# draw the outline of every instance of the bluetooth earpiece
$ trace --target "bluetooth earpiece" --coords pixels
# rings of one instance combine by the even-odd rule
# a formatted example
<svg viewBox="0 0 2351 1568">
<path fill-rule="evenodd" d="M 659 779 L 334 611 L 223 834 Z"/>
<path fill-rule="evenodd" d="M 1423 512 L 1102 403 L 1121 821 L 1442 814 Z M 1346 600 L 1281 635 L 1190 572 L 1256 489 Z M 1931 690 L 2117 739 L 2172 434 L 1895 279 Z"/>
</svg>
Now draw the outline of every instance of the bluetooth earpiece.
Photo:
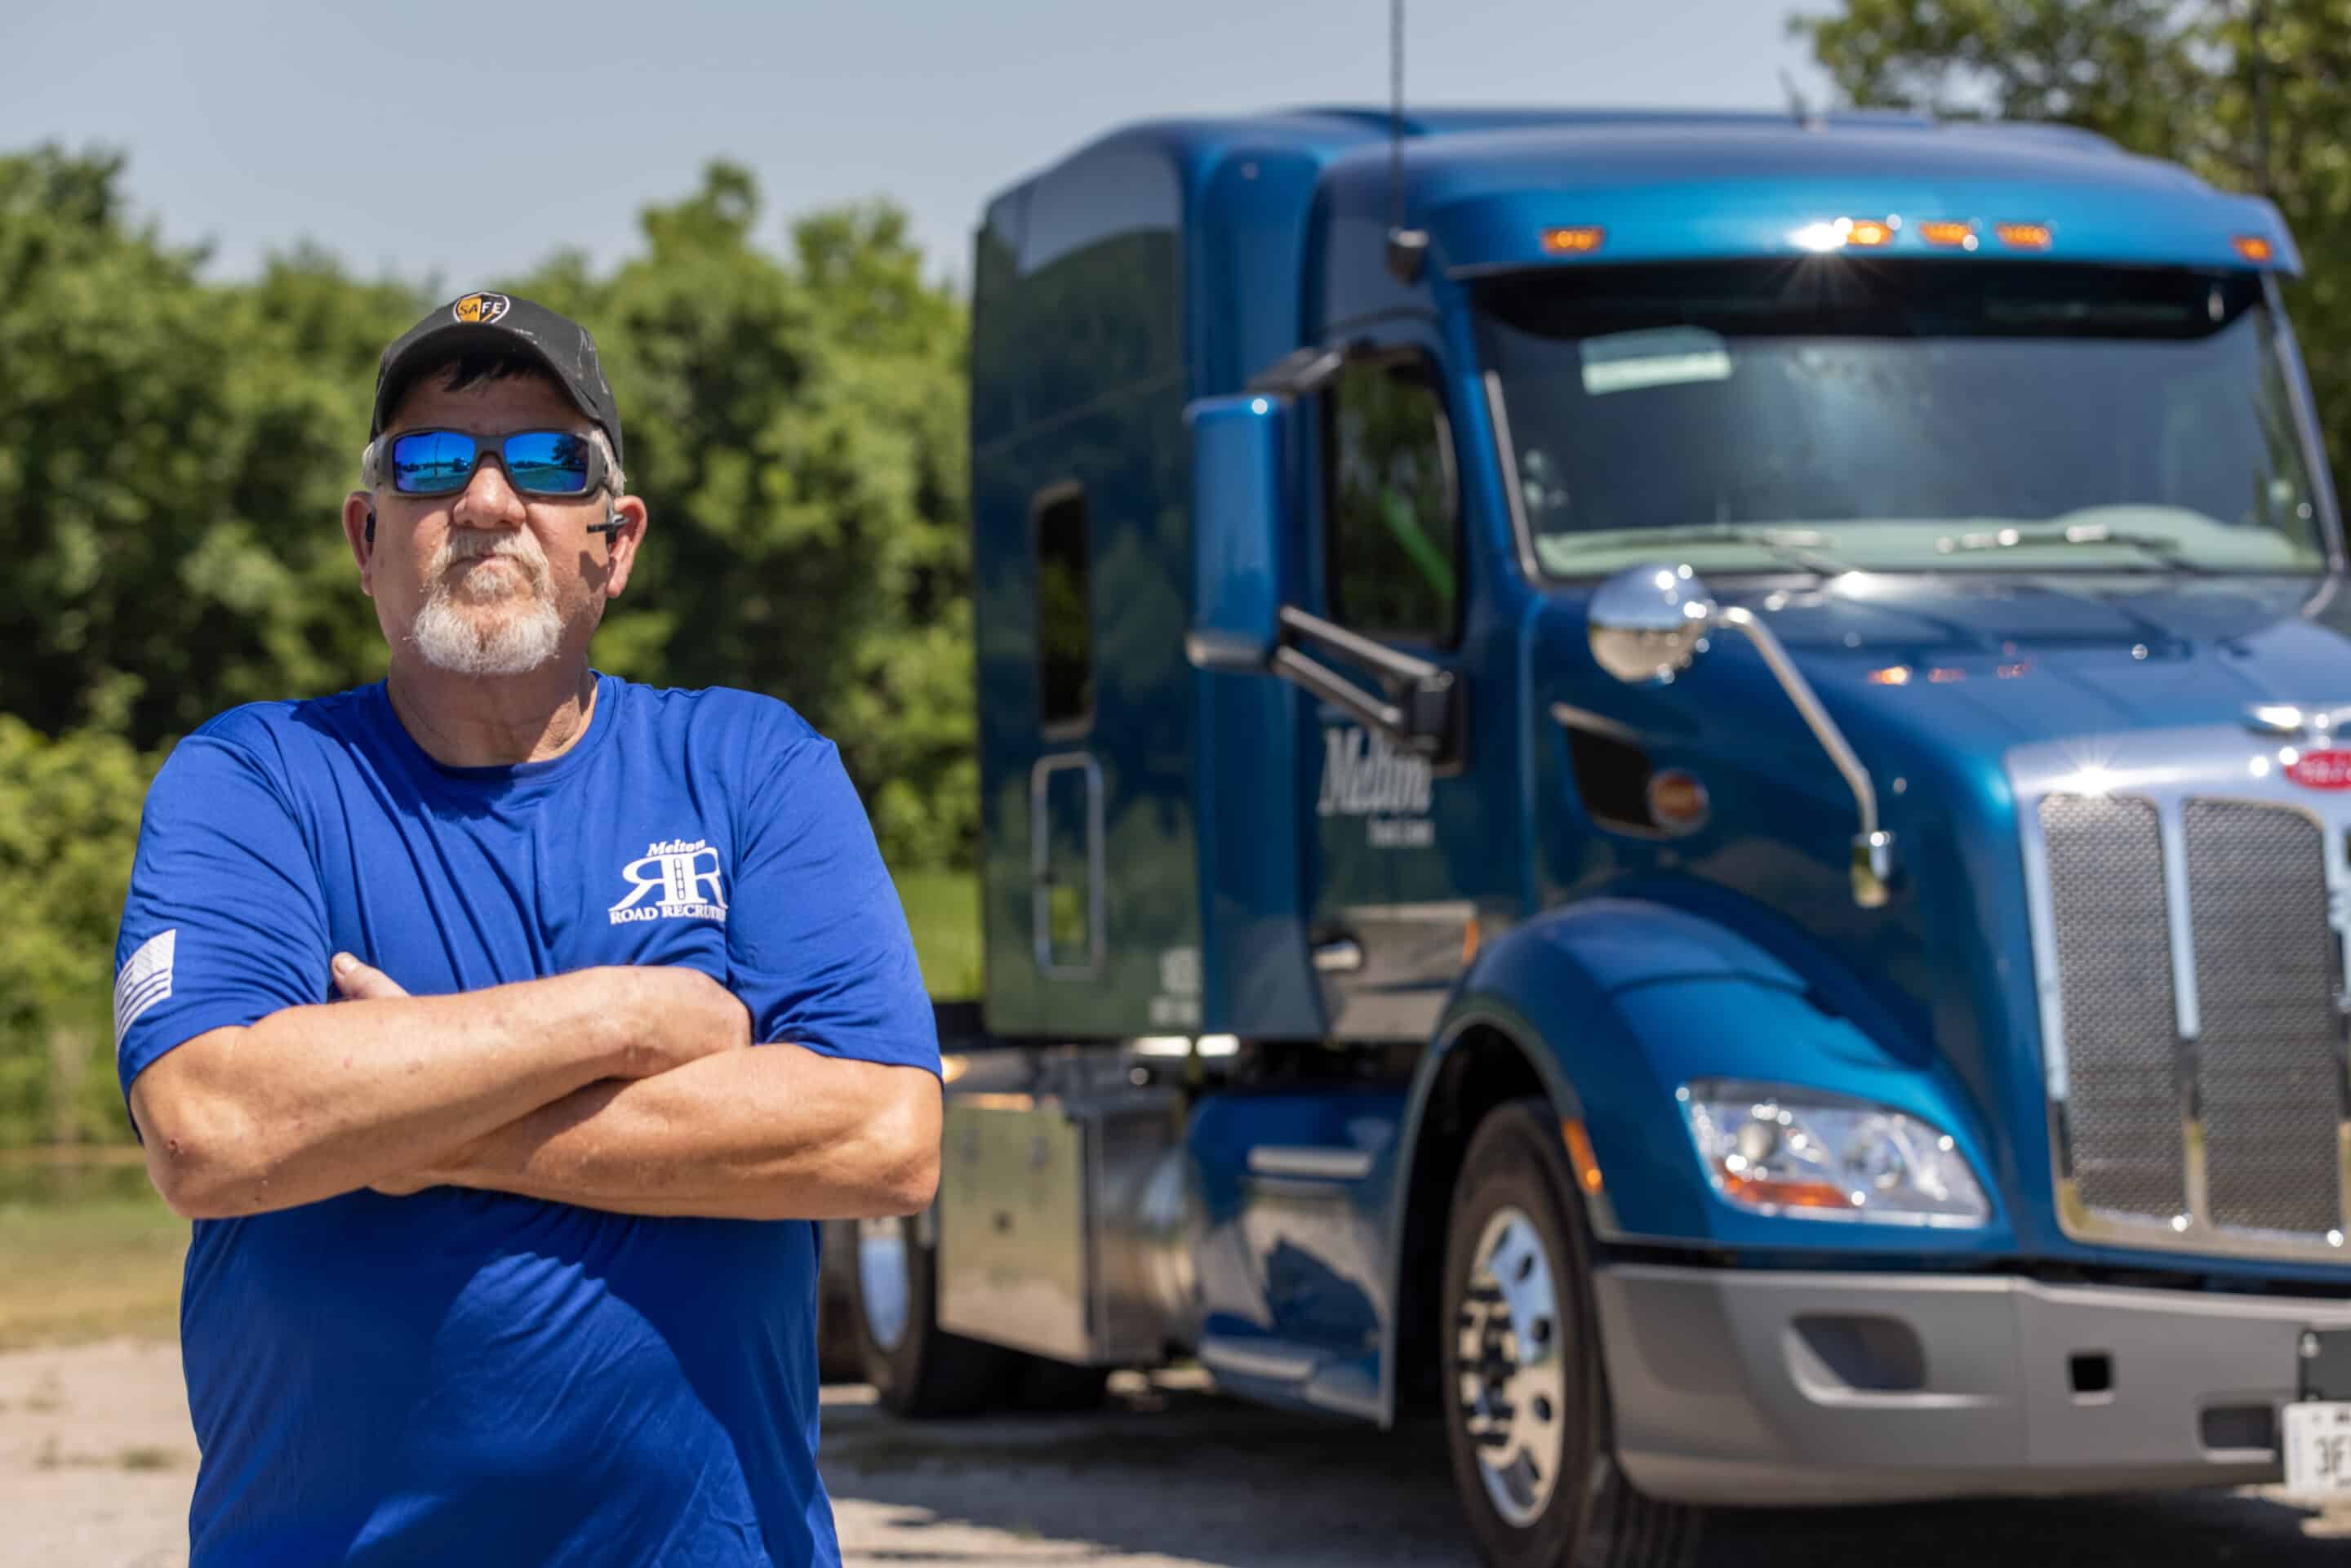
<svg viewBox="0 0 2351 1568">
<path fill-rule="evenodd" d="M 364 544 L 371 549 L 375 537 L 376 518 L 373 509 L 370 508 L 366 516 Z"/>
<path fill-rule="evenodd" d="M 598 524 L 589 525 L 586 531 L 601 533 L 607 536 L 609 541 L 611 537 L 622 529 L 627 524 L 616 508 L 609 512 L 606 520 Z"/>
</svg>

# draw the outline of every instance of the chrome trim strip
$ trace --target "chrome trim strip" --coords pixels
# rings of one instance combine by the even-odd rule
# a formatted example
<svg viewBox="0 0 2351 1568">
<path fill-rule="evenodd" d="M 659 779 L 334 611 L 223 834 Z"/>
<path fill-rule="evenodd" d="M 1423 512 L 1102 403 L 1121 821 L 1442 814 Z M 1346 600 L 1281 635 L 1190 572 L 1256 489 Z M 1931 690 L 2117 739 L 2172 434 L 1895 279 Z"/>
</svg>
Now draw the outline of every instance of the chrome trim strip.
<svg viewBox="0 0 2351 1568">
<path fill-rule="evenodd" d="M 2027 800 L 2020 788 L 2016 799 L 2025 877 L 2031 943 L 2034 967 L 2047 1097 L 2061 1114 L 2070 1096 L 2070 1075 L 2064 1024 L 2061 970 L 2056 942 L 2053 895 L 2039 797 Z M 2058 1174 L 2069 1176 L 2070 1167 Z"/>
<path fill-rule="evenodd" d="M 1642 733 L 1633 727 L 1563 702 L 1553 702 L 1550 707 L 1551 717 L 1562 726 L 1582 730 L 1610 739 L 1638 745 L 1646 739 Z"/>
<path fill-rule="evenodd" d="M 1358 1180 L 1369 1175 L 1375 1162 L 1375 1151 L 1313 1145 L 1256 1145 L 1249 1149 L 1246 1166 L 1252 1174 L 1343 1181 Z"/>
<path fill-rule="evenodd" d="M 1526 582 L 1540 585 L 1545 579 L 1533 544 L 1531 522 L 1527 517 L 1501 380 L 1498 371 L 1489 368 L 1482 376 L 1488 412 L 1497 449 L 1501 485 L 1512 526 L 1514 543 Z"/>
<path fill-rule="evenodd" d="M 1318 1363 L 1315 1357 L 1299 1352 L 1283 1342 L 1269 1342 L 1270 1348 L 1259 1348 L 1252 1343 L 1221 1336 L 1204 1337 L 1196 1353 L 1198 1359 L 1212 1370 L 1275 1382 L 1301 1383 L 1311 1375 Z"/>
<path fill-rule="evenodd" d="M 2200 1005 L 2195 960 L 2184 823 L 2185 799 L 2177 795 L 2158 799 L 2156 803 L 2168 915 L 2168 932 L 2173 969 L 2172 982 L 2179 1031 L 2183 1040 L 2195 1041 L 2200 1031 Z"/>
<path fill-rule="evenodd" d="M 2182 1254 L 2339 1264 L 2351 1263 L 2344 1233 L 2351 1228 L 2351 1025 L 2338 1043 L 2340 1228 L 2324 1236 L 2220 1227 L 2211 1221 L 2202 1121 L 2194 1095 L 2197 1038 L 2203 1028 L 2185 863 L 2184 808 L 2188 800 L 2231 801 L 2298 812 L 2318 825 L 2330 919 L 2344 942 L 2346 977 L 2351 973 L 2351 796 L 2319 799 L 2284 775 L 2293 744 L 2249 736 L 2244 727 L 2214 726 L 2034 743 L 2011 749 L 2005 760 L 2017 815 L 2041 1025 L 2053 1183 L 2060 1228 L 2074 1240 Z M 2168 1221 L 2088 1208 L 2073 1173 L 2064 1020 L 2047 846 L 2040 814 L 2042 800 L 2052 794 L 2110 794 L 2147 800 L 2158 810 L 2168 898 L 2182 1087 L 2181 1129 L 2190 1213 Z"/>
</svg>

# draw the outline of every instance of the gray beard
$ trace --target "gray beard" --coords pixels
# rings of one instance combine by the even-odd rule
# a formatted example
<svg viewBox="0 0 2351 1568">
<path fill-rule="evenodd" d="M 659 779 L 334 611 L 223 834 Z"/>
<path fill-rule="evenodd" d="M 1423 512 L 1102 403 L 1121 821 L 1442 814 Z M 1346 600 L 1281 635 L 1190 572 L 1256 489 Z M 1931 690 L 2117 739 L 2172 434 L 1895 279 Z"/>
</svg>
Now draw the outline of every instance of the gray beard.
<svg viewBox="0 0 2351 1568">
<path fill-rule="evenodd" d="M 468 676 L 513 675 L 541 668 L 559 653 L 565 625 L 552 601 L 546 562 L 534 539 L 507 534 L 489 546 L 455 550 L 445 543 L 432 563 L 429 577 L 435 586 L 412 624 L 411 638 L 426 663 L 438 669 Z M 527 595 L 510 593 L 491 601 L 471 601 L 462 584 L 447 580 L 446 569 L 456 561 L 481 556 L 501 556 L 522 567 L 531 579 Z M 491 609 L 486 616 L 473 603 Z"/>
</svg>

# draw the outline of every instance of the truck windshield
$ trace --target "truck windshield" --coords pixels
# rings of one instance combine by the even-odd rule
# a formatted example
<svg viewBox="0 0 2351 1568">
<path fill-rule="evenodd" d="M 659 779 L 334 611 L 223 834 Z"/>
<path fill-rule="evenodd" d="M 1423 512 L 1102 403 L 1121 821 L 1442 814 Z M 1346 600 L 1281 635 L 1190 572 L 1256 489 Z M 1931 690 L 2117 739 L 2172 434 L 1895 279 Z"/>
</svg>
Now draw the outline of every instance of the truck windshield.
<svg viewBox="0 0 2351 1568">
<path fill-rule="evenodd" d="M 1497 372 L 1535 561 L 1550 576 L 1589 577 L 1665 554 L 1715 571 L 1976 569 L 2301 572 L 2325 569 L 2316 499 L 2273 319 L 2255 275 L 2020 263 L 1886 261 L 1840 255 L 1796 262 L 1713 263 L 1524 274 L 1483 284 L 1479 296 L 1484 361 Z"/>
</svg>

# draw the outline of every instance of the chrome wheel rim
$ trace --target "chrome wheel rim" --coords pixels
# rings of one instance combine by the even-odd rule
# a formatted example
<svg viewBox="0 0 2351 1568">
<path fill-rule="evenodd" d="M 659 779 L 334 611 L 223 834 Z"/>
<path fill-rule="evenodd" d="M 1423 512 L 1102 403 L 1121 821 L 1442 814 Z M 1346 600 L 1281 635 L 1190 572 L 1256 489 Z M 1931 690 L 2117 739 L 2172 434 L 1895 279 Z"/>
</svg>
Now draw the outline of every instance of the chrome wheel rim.
<svg viewBox="0 0 2351 1568">
<path fill-rule="evenodd" d="M 893 1352 L 905 1337 L 910 1315 L 910 1291 L 904 1228 L 900 1218 L 864 1218 L 858 1221 L 858 1264 L 861 1303 L 866 1329 L 875 1344 L 885 1353 Z"/>
<path fill-rule="evenodd" d="M 1557 1485 L 1565 1445 L 1567 1377 L 1556 1271 L 1536 1225 L 1522 1209 L 1506 1205 L 1491 1215 L 1479 1233 L 1458 1328 L 1457 1419 L 1461 1420 L 1489 1499 L 1503 1520 L 1518 1529 L 1530 1525 L 1543 1513 Z"/>
</svg>

